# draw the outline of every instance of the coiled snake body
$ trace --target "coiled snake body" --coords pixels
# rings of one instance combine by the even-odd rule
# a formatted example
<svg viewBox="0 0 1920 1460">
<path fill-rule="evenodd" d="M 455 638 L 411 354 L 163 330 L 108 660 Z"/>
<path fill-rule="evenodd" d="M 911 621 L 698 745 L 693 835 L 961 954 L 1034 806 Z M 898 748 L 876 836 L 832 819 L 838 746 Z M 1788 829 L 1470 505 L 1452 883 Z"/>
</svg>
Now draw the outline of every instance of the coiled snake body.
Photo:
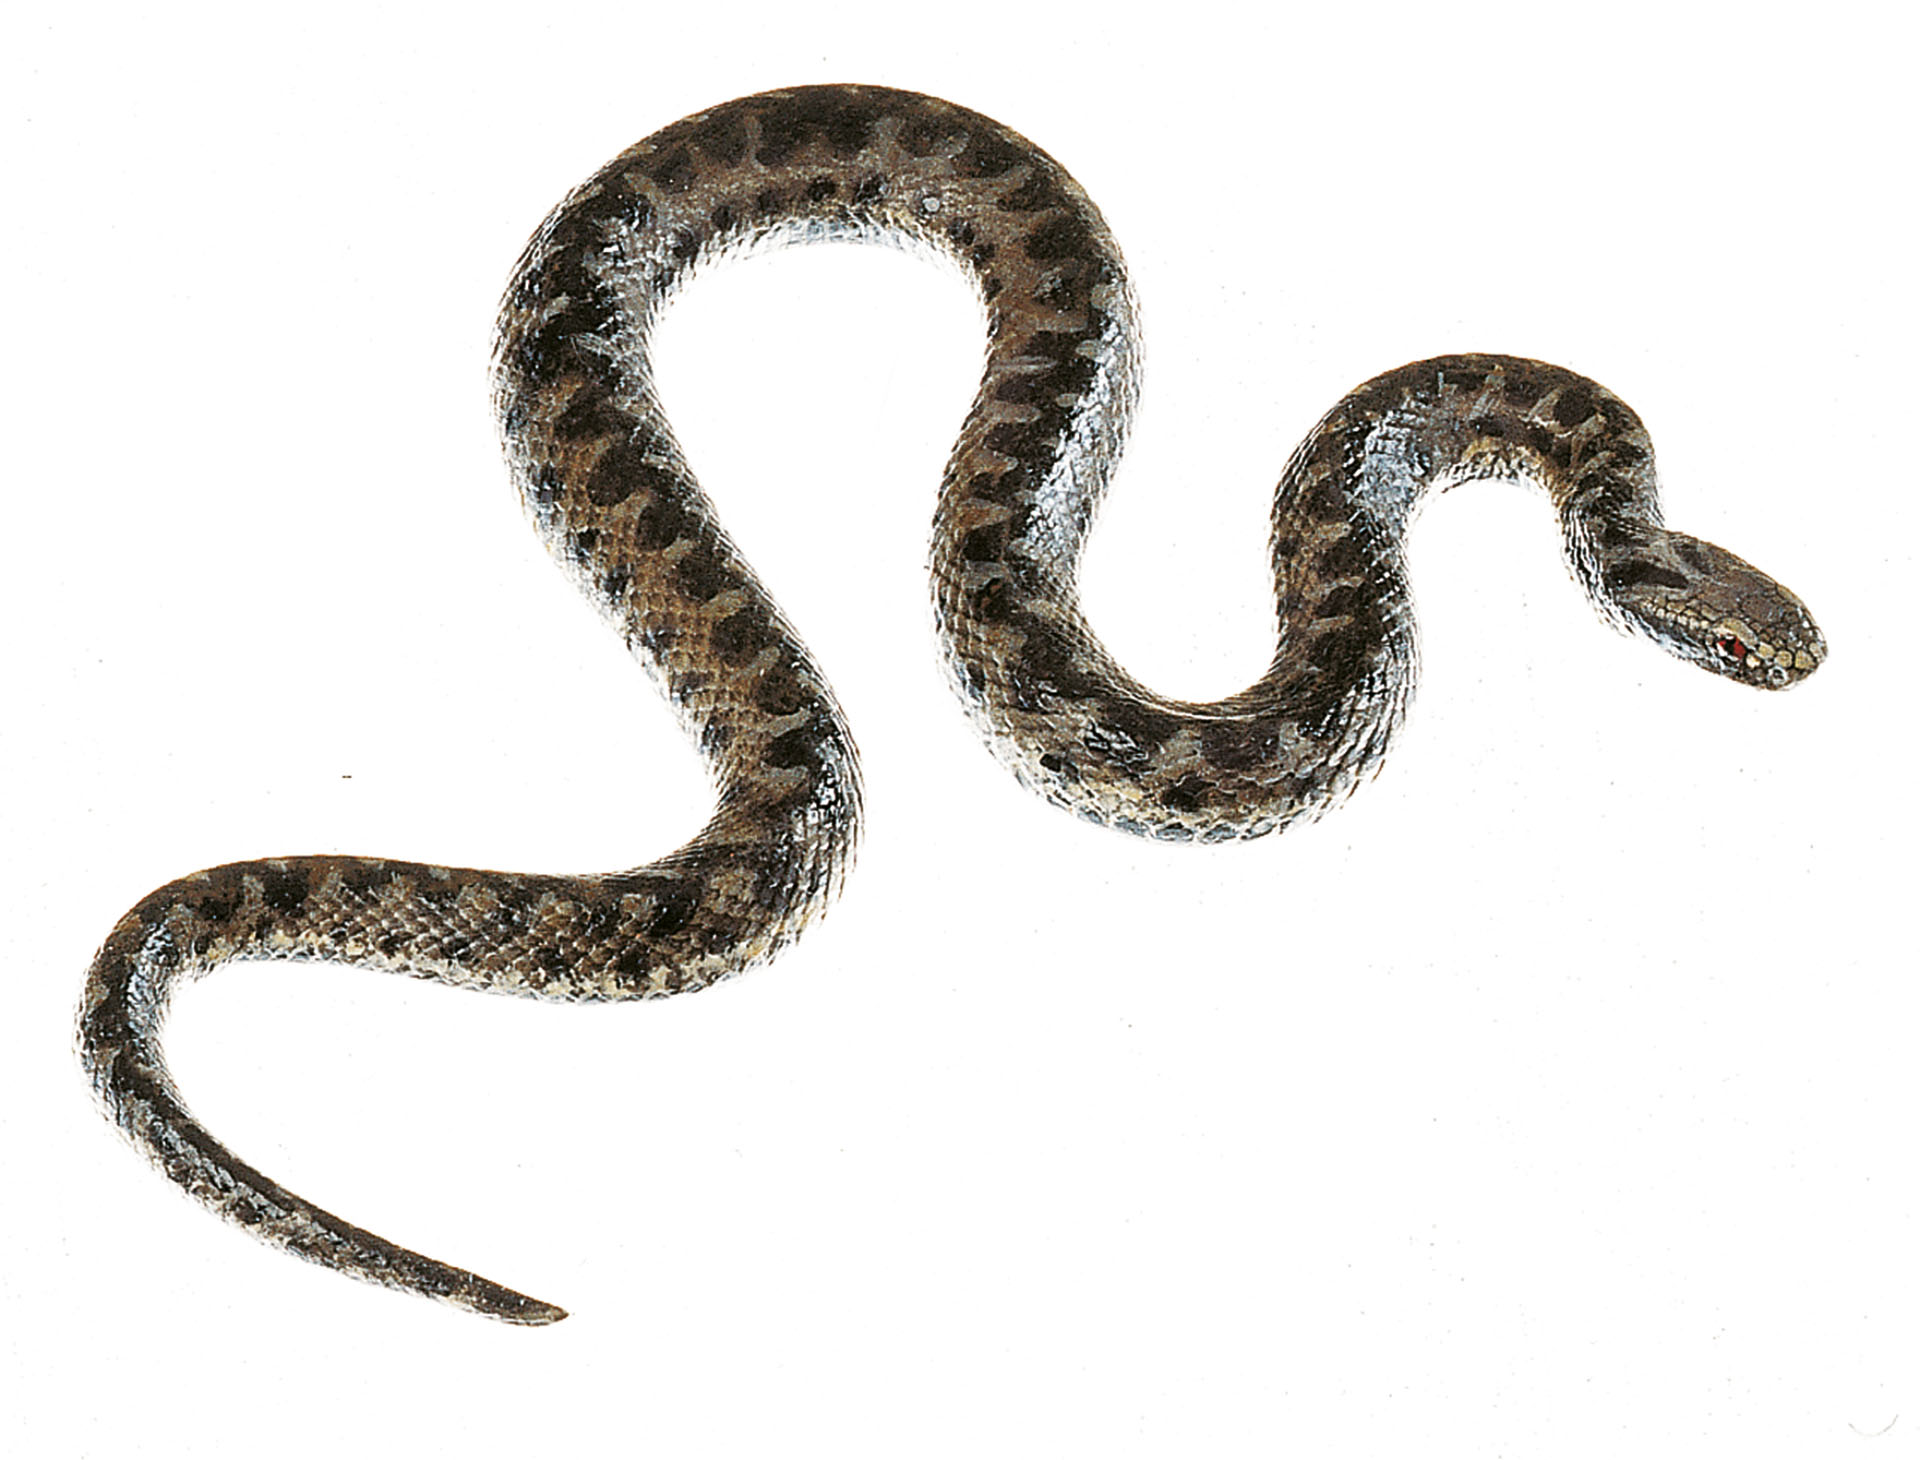
<svg viewBox="0 0 1920 1460">
<path fill-rule="evenodd" d="M 1124 440 L 1137 377 L 1133 306 L 1118 250 L 1094 206 L 1058 163 L 1006 127 L 940 99 L 879 88 L 824 85 L 750 96 L 675 123 L 624 153 L 567 198 L 532 238 L 508 287 L 496 343 L 495 398 L 510 466 L 540 534 L 662 683 L 711 765 L 719 800 L 708 826 L 672 855 L 629 871 L 589 876 L 511 874 L 334 855 L 218 866 L 159 888 L 119 921 L 90 969 L 80 1016 L 81 1058 L 111 1117 L 175 1182 L 256 1236 L 340 1271 L 519 1323 L 552 1322 L 562 1310 L 391 1244 L 316 1207 L 239 1161 L 193 1119 L 168 1075 L 158 1035 L 175 984 L 237 957 L 335 959 L 478 988 L 563 1000 L 650 998 L 699 988 L 774 955 L 829 903 L 853 855 L 862 798 L 853 745 L 825 677 L 714 517 L 663 417 L 649 366 L 648 335 L 665 302 L 700 264 L 722 254 L 789 240 L 863 238 L 911 244 L 958 260 L 983 299 L 989 340 L 984 377 L 944 474 L 931 551 L 937 624 L 957 692 L 994 751 L 1026 785 L 1079 814 L 1152 837 L 1206 840 L 1255 836 L 1318 816 L 1376 769 L 1402 719 L 1417 652 L 1401 545 L 1423 494 L 1469 477 L 1531 479 L 1552 497 L 1572 572 L 1607 618 L 1714 672 L 1763 688 L 1794 684 L 1823 659 L 1822 636 L 1795 596 L 1725 550 L 1660 526 L 1652 447 L 1636 414 L 1599 384 L 1545 363 L 1483 354 L 1432 358 L 1380 375 L 1341 400 L 1292 455 L 1275 497 L 1271 548 L 1279 633 L 1271 668 L 1247 690 L 1211 704 L 1170 700 L 1137 683 L 1107 653 L 1079 610 L 1074 574 L 1096 507 Z"/>
</svg>

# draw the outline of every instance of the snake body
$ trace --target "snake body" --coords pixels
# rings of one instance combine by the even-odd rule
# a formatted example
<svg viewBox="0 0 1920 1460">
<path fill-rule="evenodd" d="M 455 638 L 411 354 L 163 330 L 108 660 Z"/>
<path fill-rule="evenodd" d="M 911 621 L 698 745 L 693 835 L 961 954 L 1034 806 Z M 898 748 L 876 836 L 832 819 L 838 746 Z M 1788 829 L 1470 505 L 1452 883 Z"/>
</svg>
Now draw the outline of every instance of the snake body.
<svg viewBox="0 0 1920 1460">
<path fill-rule="evenodd" d="M 856 848 L 862 793 L 852 738 L 821 670 L 721 527 L 664 419 L 650 368 L 648 336 L 664 305 L 701 265 L 723 255 L 790 241 L 853 238 L 902 244 L 957 260 L 984 303 L 988 343 L 984 376 L 945 471 L 930 550 L 938 633 L 960 698 L 994 752 L 1025 783 L 1068 810 L 1139 834 L 1205 841 L 1262 835 L 1320 815 L 1376 770 L 1404 716 L 1417 654 L 1402 542 L 1423 495 L 1469 477 L 1514 476 L 1542 487 L 1556 508 L 1571 572 L 1608 619 L 1715 673 L 1768 689 L 1793 684 L 1819 665 L 1826 646 L 1799 599 L 1724 549 L 1661 527 L 1652 446 L 1634 411 L 1595 382 L 1546 363 L 1492 355 L 1440 356 L 1382 374 L 1343 398 L 1307 436 L 1286 467 L 1271 517 L 1278 646 L 1269 669 L 1248 689 L 1210 704 L 1169 699 L 1136 682 L 1109 654 L 1081 614 L 1074 575 L 1096 508 L 1123 444 L 1138 385 L 1134 307 L 1119 251 L 1094 205 L 1056 161 L 1007 127 L 938 98 L 865 86 L 813 86 L 737 99 L 664 128 L 597 172 L 550 215 L 525 250 L 506 293 L 495 349 L 495 401 L 510 467 L 540 535 L 661 683 L 709 763 L 719 794 L 711 822 L 670 856 L 605 875 L 512 874 L 337 855 L 221 865 L 161 887 L 118 922 L 89 970 L 79 1024 L 82 1061 L 110 1116 L 177 1184 L 260 1238 L 343 1272 L 521 1324 L 553 1322 L 563 1311 L 350 1226 L 242 1163 L 194 1120 L 168 1075 L 159 1036 L 173 988 L 234 958 L 334 959 L 470 987 L 558 1000 L 644 999 L 697 989 L 773 956 L 832 900 Z"/>
</svg>

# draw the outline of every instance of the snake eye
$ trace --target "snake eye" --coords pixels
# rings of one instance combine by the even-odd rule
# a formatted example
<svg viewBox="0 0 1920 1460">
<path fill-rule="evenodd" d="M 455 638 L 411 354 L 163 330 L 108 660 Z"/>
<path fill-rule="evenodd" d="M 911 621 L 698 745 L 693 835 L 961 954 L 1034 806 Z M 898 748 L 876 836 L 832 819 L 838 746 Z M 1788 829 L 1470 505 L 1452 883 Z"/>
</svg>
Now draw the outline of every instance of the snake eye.
<svg viewBox="0 0 1920 1460">
<path fill-rule="evenodd" d="M 1738 637 L 1729 635 L 1721 637 L 1715 641 L 1715 647 L 1721 654 L 1738 662 L 1744 662 L 1749 652 L 1748 646 Z"/>
</svg>

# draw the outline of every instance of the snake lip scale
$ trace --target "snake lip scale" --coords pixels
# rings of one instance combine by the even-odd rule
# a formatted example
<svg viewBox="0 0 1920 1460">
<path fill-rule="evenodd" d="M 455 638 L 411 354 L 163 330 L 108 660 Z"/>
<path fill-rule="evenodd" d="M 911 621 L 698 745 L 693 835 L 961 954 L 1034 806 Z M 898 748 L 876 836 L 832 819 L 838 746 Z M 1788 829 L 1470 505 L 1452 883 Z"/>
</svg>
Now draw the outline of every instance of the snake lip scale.
<svg viewBox="0 0 1920 1460">
<path fill-rule="evenodd" d="M 1074 582 L 1083 544 L 1124 441 L 1139 382 L 1133 300 L 1119 252 L 1097 209 L 1057 161 L 1008 128 L 954 104 L 909 92 L 846 84 L 795 88 L 734 100 L 664 128 L 603 167 L 558 206 L 529 242 L 506 291 L 495 344 L 494 395 L 506 456 L 536 530 L 659 682 L 710 766 L 718 801 L 707 826 L 671 855 L 627 871 L 594 875 L 514 874 L 341 855 L 236 862 L 181 878 L 144 898 L 114 927 L 88 971 L 79 1019 L 80 1058 L 109 1117 L 174 1181 L 213 1211 L 298 1257 L 512 1323 L 550 1324 L 565 1312 L 346 1223 L 244 1164 L 192 1117 L 166 1069 L 160 1032 L 179 982 L 239 958 L 331 959 L 492 991 L 571 1001 L 653 998 L 698 989 L 774 956 L 831 902 L 853 858 L 862 794 L 853 742 L 824 674 L 717 521 L 666 421 L 653 383 L 649 335 L 667 300 L 708 260 L 782 242 L 850 238 L 903 244 L 954 259 L 976 287 L 988 325 L 983 378 L 947 465 L 934 520 L 931 564 L 937 629 L 953 686 L 989 746 L 1020 780 L 1065 809 L 1137 834 L 1195 842 L 1257 836 L 1318 817 L 1376 771 L 1403 719 L 1417 660 L 1402 543 L 1423 498 L 1463 479 L 1502 476 L 1537 485 L 1554 504 L 1571 573 L 1606 618 L 1711 672 L 1763 689 L 1798 683 L 1825 658 L 1823 636 L 1797 597 L 1728 551 L 1662 526 L 1652 444 L 1635 412 L 1603 386 L 1552 364 L 1496 355 L 1445 355 L 1385 372 L 1339 400 L 1290 457 L 1274 499 L 1271 542 L 1277 644 L 1270 668 L 1248 689 L 1209 704 L 1174 700 L 1137 683 L 1110 655 L 1083 617 Z"/>
</svg>

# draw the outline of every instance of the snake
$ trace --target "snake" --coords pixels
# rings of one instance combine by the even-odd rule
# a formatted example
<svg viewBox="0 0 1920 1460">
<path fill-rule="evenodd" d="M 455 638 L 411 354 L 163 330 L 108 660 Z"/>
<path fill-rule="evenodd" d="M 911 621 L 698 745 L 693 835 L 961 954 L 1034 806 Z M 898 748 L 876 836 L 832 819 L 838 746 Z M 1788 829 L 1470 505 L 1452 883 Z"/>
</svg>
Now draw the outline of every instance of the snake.
<svg viewBox="0 0 1920 1460">
<path fill-rule="evenodd" d="M 330 960 L 540 1000 L 652 999 L 699 989 L 772 958 L 832 902 L 854 858 L 864 795 L 852 736 L 823 671 L 725 531 L 664 416 L 649 349 L 656 321 L 687 280 L 718 259 L 794 242 L 873 240 L 957 263 L 985 313 L 985 369 L 944 471 L 929 549 L 935 627 L 950 680 L 984 742 L 1023 784 L 1072 813 L 1140 836 L 1199 843 L 1260 836 L 1314 820 L 1374 774 L 1404 721 L 1418 658 L 1403 546 L 1426 497 L 1467 479 L 1509 478 L 1543 491 L 1556 511 L 1566 565 L 1603 618 L 1716 675 L 1769 691 L 1797 684 L 1825 659 L 1826 640 L 1797 596 L 1726 549 L 1663 526 L 1652 444 L 1635 411 L 1598 383 L 1550 363 L 1493 354 L 1440 355 L 1382 373 L 1342 397 L 1285 464 L 1270 516 L 1276 650 L 1259 680 L 1227 698 L 1198 703 L 1157 694 L 1116 662 L 1082 613 L 1076 570 L 1139 397 L 1137 306 L 1117 246 L 1095 204 L 1056 160 L 1004 124 L 932 96 L 868 85 L 808 85 L 731 100 L 656 131 L 593 174 L 544 219 L 511 274 L 494 336 L 492 394 L 506 460 L 534 528 L 660 686 L 704 758 L 716 795 L 711 820 L 677 851 L 629 870 L 587 875 L 498 872 L 338 854 L 240 861 L 183 877 L 144 897 L 114 926 L 88 970 L 77 1023 L 80 1060 L 104 1112 L 163 1173 L 209 1209 L 275 1247 L 343 1273 L 514 1324 L 550 1324 L 566 1311 L 353 1226 L 245 1164 L 193 1117 L 167 1070 L 161 1034 L 175 988 L 236 959 Z M 1169 179 L 1169 208 L 1194 209 Z"/>
</svg>

